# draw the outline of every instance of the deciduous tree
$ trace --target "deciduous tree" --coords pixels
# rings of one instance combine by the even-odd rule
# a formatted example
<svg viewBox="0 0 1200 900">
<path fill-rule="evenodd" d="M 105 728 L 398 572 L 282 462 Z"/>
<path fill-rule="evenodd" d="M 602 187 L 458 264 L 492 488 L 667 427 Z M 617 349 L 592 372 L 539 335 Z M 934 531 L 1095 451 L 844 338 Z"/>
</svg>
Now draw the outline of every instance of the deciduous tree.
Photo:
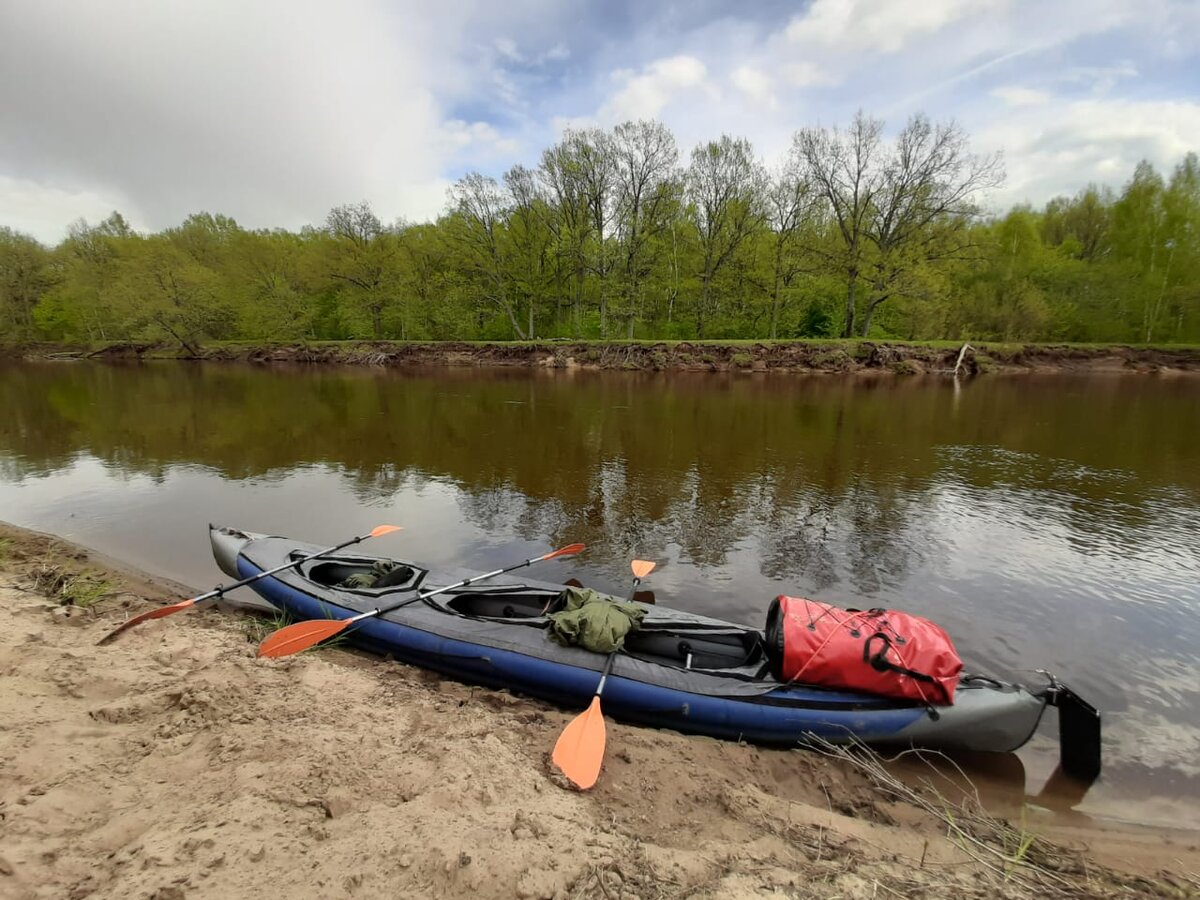
<svg viewBox="0 0 1200 900">
<path fill-rule="evenodd" d="M 724 135 L 719 140 L 698 145 L 693 151 L 686 177 L 688 212 L 697 235 L 701 253 L 700 290 L 695 313 L 697 337 L 704 338 L 706 321 L 714 309 L 714 281 L 723 268 L 729 265 L 746 240 L 763 226 L 766 216 L 766 177 L 762 166 L 755 158 L 749 141 Z"/>
</svg>

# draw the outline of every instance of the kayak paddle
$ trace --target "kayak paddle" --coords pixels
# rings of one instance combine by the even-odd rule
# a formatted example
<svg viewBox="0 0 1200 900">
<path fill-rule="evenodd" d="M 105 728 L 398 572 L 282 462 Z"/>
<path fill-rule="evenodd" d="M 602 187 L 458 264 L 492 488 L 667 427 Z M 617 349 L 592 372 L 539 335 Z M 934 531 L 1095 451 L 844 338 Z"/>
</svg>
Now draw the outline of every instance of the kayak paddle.
<svg viewBox="0 0 1200 900">
<path fill-rule="evenodd" d="M 538 562 L 558 557 L 574 555 L 586 549 L 584 544 L 576 543 L 501 569 L 468 578 L 456 583 L 430 591 L 420 593 L 403 601 L 343 619 L 321 619 L 298 622 L 275 631 L 260 644 L 257 655 L 261 657 L 275 658 L 297 653 L 328 639 L 363 620 L 383 614 L 431 597 Z"/>
<path fill-rule="evenodd" d="M 570 722 L 560 735 L 552 754 L 552 762 L 578 789 L 587 790 L 594 785 L 599 775 L 606 747 L 606 729 L 600 699 L 619 648 L 610 653 L 603 669 L 598 685 L 588 709 Z M 631 564 L 634 581 L 629 597 L 630 601 L 640 583 L 657 565 L 652 561 L 634 560 Z"/>
<path fill-rule="evenodd" d="M 379 525 L 369 533 L 260 573 L 227 586 L 220 586 L 199 596 L 172 604 L 156 608 L 135 616 L 101 638 L 98 644 L 108 643 L 125 631 L 143 622 L 168 616 L 209 599 L 220 596 L 235 589 L 252 583 L 260 579 L 336 551 L 369 538 L 381 536 L 401 530 L 400 526 L 386 525 Z"/>
</svg>

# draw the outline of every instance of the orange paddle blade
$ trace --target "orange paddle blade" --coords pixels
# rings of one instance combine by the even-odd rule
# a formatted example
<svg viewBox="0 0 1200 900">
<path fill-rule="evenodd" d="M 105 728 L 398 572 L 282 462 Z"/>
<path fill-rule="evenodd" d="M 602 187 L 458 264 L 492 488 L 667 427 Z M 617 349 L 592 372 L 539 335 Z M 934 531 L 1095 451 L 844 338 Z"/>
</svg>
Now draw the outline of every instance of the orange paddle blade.
<svg viewBox="0 0 1200 900">
<path fill-rule="evenodd" d="M 377 537 L 398 531 L 403 530 L 401 526 L 385 525 L 379 525 L 370 532 L 370 537 Z"/>
<path fill-rule="evenodd" d="M 140 614 L 128 620 L 118 627 L 101 638 L 98 644 L 106 644 L 125 631 L 143 622 L 164 617 L 183 610 L 195 604 L 196 599 L 188 599 L 176 603 L 156 608 Z"/>
<path fill-rule="evenodd" d="M 606 729 L 599 696 L 593 698 L 589 708 L 570 722 L 561 734 L 552 753 L 552 761 L 572 783 L 582 790 L 587 790 L 594 785 L 599 775 L 604 756 L 606 743 Z"/>
<path fill-rule="evenodd" d="M 576 543 L 558 549 L 544 555 L 537 559 L 543 561 L 562 556 L 568 556 L 577 554 L 581 552 L 585 549 L 585 544 L 581 543 Z"/>
<path fill-rule="evenodd" d="M 634 577 L 640 580 L 644 578 L 652 572 L 656 567 L 656 563 L 652 561 L 640 560 L 632 560 L 631 567 Z"/>
<path fill-rule="evenodd" d="M 287 626 L 270 634 L 260 645 L 256 656 L 268 658 L 276 658 L 300 652 L 337 634 L 349 626 L 350 619 L 325 619 L 304 621 Z"/>
</svg>

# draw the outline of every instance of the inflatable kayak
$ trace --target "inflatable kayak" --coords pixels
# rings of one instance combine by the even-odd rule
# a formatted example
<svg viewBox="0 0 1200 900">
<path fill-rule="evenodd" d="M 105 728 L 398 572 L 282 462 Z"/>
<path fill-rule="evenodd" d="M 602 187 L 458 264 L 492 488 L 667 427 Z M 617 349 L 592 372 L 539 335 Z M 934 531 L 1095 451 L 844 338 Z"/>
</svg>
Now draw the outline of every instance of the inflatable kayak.
<svg viewBox="0 0 1200 900">
<path fill-rule="evenodd" d="M 614 659 L 603 697 L 605 713 L 626 721 L 716 737 L 770 744 L 797 744 L 816 736 L 833 742 L 952 750 L 1012 752 L 1030 740 L 1048 704 L 1059 707 L 1064 769 L 1081 777 L 1093 778 L 1099 769 L 1099 718 L 1094 710 L 1056 680 L 1036 689 L 970 673 L 960 675 L 952 705 L 933 708 L 916 701 L 776 680 L 770 644 L 762 630 L 653 604 Z M 447 591 L 356 624 L 346 635 L 357 646 L 469 682 L 510 690 L 578 710 L 588 704 L 608 657 L 549 639 L 547 625 L 565 589 L 561 586 L 522 578 L 518 581 L 489 581 Z M 378 557 L 339 553 L 301 560 L 321 549 L 300 541 L 210 526 L 211 548 L 221 569 L 233 578 L 248 578 L 295 561 L 296 565 L 252 583 L 256 593 L 294 619 L 345 619 L 457 581 L 411 562 L 387 560 L 387 574 L 370 587 L 342 587 L 380 570 Z"/>
</svg>

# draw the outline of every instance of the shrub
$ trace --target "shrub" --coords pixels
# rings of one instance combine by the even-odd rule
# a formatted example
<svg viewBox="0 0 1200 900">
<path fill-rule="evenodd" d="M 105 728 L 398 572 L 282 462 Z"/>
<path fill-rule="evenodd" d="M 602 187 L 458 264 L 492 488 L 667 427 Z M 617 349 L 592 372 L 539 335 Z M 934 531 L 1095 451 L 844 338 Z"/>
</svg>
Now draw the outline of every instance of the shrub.
<svg viewBox="0 0 1200 900">
<path fill-rule="evenodd" d="M 824 370 L 845 371 L 854 367 L 851 359 L 845 351 L 840 349 L 835 349 L 814 354 L 811 358 L 811 365 L 815 368 Z"/>
</svg>

